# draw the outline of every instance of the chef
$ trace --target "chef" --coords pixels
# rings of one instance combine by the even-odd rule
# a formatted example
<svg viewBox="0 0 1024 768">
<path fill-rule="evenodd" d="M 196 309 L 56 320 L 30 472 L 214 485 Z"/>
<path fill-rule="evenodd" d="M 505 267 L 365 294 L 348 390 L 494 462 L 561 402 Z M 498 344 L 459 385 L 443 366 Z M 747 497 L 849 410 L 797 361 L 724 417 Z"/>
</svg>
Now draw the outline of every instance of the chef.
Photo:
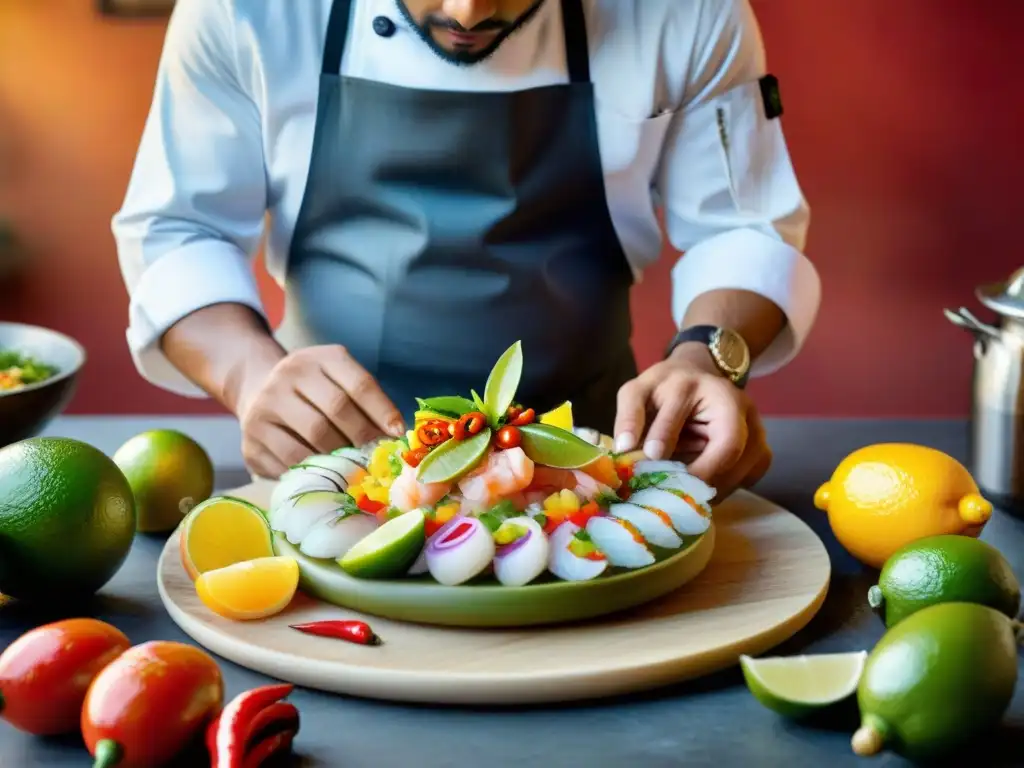
<svg viewBox="0 0 1024 768">
<path fill-rule="evenodd" d="M 775 372 L 795 356 L 816 318 L 820 288 L 817 273 L 802 252 L 810 216 L 782 138 L 780 85 L 767 71 L 762 39 L 748 0 L 177 0 L 157 75 L 154 98 L 123 207 L 112 224 L 130 298 L 127 340 L 139 370 L 152 383 L 185 396 L 212 396 L 241 419 L 244 459 L 255 474 L 273 478 L 307 455 L 403 432 L 417 397 L 480 391 L 492 364 L 518 338 L 526 364 L 518 399 L 540 410 L 569 398 L 577 422 L 614 434 L 619 451 L 641 446 L 651 457 L 680 456 L 722 493 L 757 482 L 772 461 L 760 418 L 744 387 L 749 377 Z M 686 253 L 672 268 L 672 312 L 678 331 L 660 362 L 639 373 L 631 347 L 630 291 L 662 249 L 659 209 L 672 246 Z M 250 266 L 264 238 L 267 269 L 286 291 L 285 317 L 275 332 L 269 328 Z"/>
</svg>

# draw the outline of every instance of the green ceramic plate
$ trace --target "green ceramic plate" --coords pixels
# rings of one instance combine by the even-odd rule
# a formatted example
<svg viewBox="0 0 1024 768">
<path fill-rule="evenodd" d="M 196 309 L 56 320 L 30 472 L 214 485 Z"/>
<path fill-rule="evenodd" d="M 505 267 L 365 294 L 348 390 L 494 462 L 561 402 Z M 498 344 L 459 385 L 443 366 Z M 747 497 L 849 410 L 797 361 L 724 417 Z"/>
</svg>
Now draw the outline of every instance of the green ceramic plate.
<svg viewBox="0 0 1024 768">
<path fill-rule="evenodd" d="M 274 535 L 277 554 L 294 558 L 300 564 L 300 588 L 308 594 L 330 603 L 367 614 L 406 622 L 465 627 L 511 627 L 563 623 L 595 618 L 636 607 L 675 591 L 701 573 L 709 561 L 714 548 L 715 530 L 713 525 L 706 533 L 675 554 L 644 569 L 628 571 L 583 582 L 548 581 L 520 587 L 506 587 L 490 581 L 452 587 L 440 585 L 428 576 L 385 581 L 358 579 L 347 574 L 332 561 L 309 558 L 279 535 Z"/>
</svg>

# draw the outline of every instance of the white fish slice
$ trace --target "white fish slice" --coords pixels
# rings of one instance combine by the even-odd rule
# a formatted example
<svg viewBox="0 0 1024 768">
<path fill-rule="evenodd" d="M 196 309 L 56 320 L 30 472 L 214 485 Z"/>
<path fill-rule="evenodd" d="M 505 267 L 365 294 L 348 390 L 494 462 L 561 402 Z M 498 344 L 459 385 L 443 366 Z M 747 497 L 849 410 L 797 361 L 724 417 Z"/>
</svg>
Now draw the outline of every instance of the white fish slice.
<svg viewBox="0 0 1024 768">
<path fill-rule="evenodd" d="M 670 491 L 659 488 L 648 488 L 632 494 L 629 498 L 629 502 L 635 505 L 657 509 L 665 513 L 672 520 L 673 526 L 678 533 L 685 535 L 700 535 L 707 531 L 710 526 L 710 519 L 700 514 L 686 501 Z"/>
<path fill-rule="evenodd" d="M 366 468 L 369 462 L 369 458 L 366 452 L 358 448 L 351 446 L 345 446 L 334 451 L 329 455 L 344 457 Z"/>
<path fill-rule="evenodd" d="M 676 549 L 682 546 L 682 539 L 675 530 L 667 513 L 662 513 L 668 520 L 663 519 L 658 513 L 647 508 L 630 503 L 611 504 L 607 512 L 612 516 L 627 521 L 639 530 L 646 540 L 655 546 L 667 549 Z"/>
<path fill-rule="evenodd" d="M 288 498 L 300 492 L 320 490 L 340 492 L 346 489 L 343 479 L 333 473 L 329 475 L 312 468 L 295 468 L 287 471 L 281 476 L 271 495 L 270 503 L 271 519 L 274 515 L 274 510 L 278 509 Z"/>
<path fill-rule="evenodd" d="M 345 512 L 323 518 L 313 525 L 303 539 L 299 548 L 301 552 L 311 557 L 321 559 L 336 559 L 342 557 L 356 544 L 379 526 L 379 521 L 375 516 L 359 512 Z"/>
<path fill-rule="evenodd" d="M 549 555 L 548 570 L 558 578 L 567 581 L 584 581 L 594 579 L 606 570 L 609 564 L 607 559 L 595 560 L 579 557 L 572 553 L 569 547 L 576 533 L 580 531 L 580 527 L 570 522 L 563 522 L 549 538 Z"/>
<path fill-rule="evenodd" d="M 685 464 L 681 462 L 670 460 L 656 460 L 644 459 L 636 462 L 633 468 L 633 476 L 654 473 L 669 473 L 686 472 L 687 468 Z"/>
<path fill-rule="evenodd" d="M 316 523 L 326 518 L 333 517 L 345 508 L 344 494 L 328 491 L 311 491 L 292 497 L 286 504 L 287 512 L 283 520 L 283 532 L 290 543 L 298 546 Z"/>
<path fill-rule="evenodd" d="M 346 485 L 351 482 L 355 476 L 365 471 L 365 467 L 352 459 L 345 456 L 333 455 L 313 455 L 302 461 L 299 466 L 304 467 L 315 467 L 337 473 L 344 480 Z"/>
<path fill-rule="evenodd" d="M 594 544 L 607 558 L 611 565 L 622 568 L 635 569 L 652 565 L 656 559 L 644 541 L 638 541 L 633 531 L 629 530 L 629 523 L 611 516 L 594 516 L 587 522 L 586 530 Z"/>
<path fill-rule="evenodd" d="M 685 472 L 672 473 L 664 480 L 658 483 L 657 487 L 669 490 L 681 492 L 694 499 L 698 504 L 707 505 L 716 495 L 716 490 L 705 483 L 700 478 Z"/>
</svg>

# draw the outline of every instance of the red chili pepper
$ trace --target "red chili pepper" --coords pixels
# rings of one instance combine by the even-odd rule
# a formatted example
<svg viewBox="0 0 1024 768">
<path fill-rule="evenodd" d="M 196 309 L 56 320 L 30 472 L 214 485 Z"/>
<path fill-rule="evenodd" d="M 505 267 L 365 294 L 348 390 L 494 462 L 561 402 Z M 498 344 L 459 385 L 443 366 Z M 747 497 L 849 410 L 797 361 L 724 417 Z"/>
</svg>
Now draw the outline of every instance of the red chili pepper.
<svg viewBox="0 0 1024 768">
<path fill-rule="evenodd" d="M 506 419 L 508 423 L 512 422 L 521 414 L 523 410 L 521 406 L 515 404 L 508 407 L 506 414 Z"/>
<path fill-rule="evenodd" d="M 596 502 L 590 501 L 584 505 L 576 512 L 569 516 L 569 521 L 581 528 L 585 528 L 587 523 L 591 518 L 600 514 L 600 507 Z"/>
<path fill-rule="evenodd" d="M 449 423 L 442 420 L 435 419 L 424 422 L 416 430 L 416 435 L 419 440 L 424 446 L 433 447 L 442 443 L 449 439 Z"/>
<path fill-rule="evenodd" d="M 461 416 L 455 424 L 454 433 L 455 440 L 463 440 L 470 436 L 477 434 L 487 425 L 487 418 L 482 412 L 474 411 Z"/>
<path fill-rule="evenodd" d="M 384 503 L 373 500 L 366 496 L 362 496 L 357 503 L 358 508 L 369 514 L 376 514 L 387 506 Z"/>
<path fill-rule="evenodd" d="M 360 621 L 346 620 L 327 620 L 298 625 L 290 625 L 292 629 L 313 635 L 345 640 L 361 645 L 379 645 L 383 642 L 379 638 L 366 623 Z"/>
<path fill-rule="evenodd" d="M 496 439 L 497 445 L 502 449 L 511 449 L 520 446 L 522 439 L 521 433 L 517 427 L 510 425 L 505 425 L 498 431 Z"/>
<path fill-rule="evenodd" d="M 224 709 L 221 713 L 215 740 L 215 751 L 212 757 L 212 768 L 242 768 L 251 724 L 258 713 L 272 704 L 286 698 L 295 688 L 290 684 L 275 684 L 254 689 L 236 696 Z"/>
<path fill-rule="evenodd" d="M 429 452 L 429 448 L 423 446 L 416 449 L 411 449 L 403 453 L 403 461 L 411 467 L 416 468 Z"/>
<path fill-rule="evenodd" d="M 296 733 L 292 731 L 283 731 L 272 735 L 261 741 L 246 755 L 243 768 L 257 768 L 273 757 L 290 749 Z"/>
<path fill-rule="evenodd" d="M 531 407 L 519 413 L 510 423 L 514 426 L 524 426 L 532 423 L 535 418 L 535 411 Z"/>
<path fill-rule="evenodd" d="M 259 737 L 271 728 L 276 732 L 285 731 L 293 731 L 297 733 L 299 728 L 299 714 L 297 708 L 292 703 L 285 701 L 278 701 L 269 705 L 254 716 L 249 726 L 246 741 L 247 747 L 251 747 L 253 738 Z M 219 713 L 209 724 L 206 733 L 206 746 L 212 758 L 216 753 L 216 736 L 219 728 L 220 718 Z"/>
</svg>

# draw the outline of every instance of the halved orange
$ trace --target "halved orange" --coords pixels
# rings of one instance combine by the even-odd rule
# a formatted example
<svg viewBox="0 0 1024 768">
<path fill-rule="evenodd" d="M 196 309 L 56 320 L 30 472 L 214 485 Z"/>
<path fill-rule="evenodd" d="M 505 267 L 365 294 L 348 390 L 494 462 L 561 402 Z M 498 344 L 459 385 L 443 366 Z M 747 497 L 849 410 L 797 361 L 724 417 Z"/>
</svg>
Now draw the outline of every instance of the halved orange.
<svg viewBox="0 0 1024 768">
<path fill-rule="evenodd" d="M 243 621 L 261 619 L 280 613 L 289 605 L 297 591 L 299 579 L 299 569 L 297 561 L 288 557 L 266 557 L 235 564 L 201 574 L 196 581 L 197 596 L 210 610 L 226 618 Z"/>
<path fill-rule="evenodd" d="M 201 574 L 245 561 L 274 556 L 272 534 L 268 521 L 257 507 L 243 500 L 231 497 L 217 496 L 209 499 L 193 509 L 182 522 L 180 537 L 180 554 L 183 567 L 193 581 Z"/>
</svg>

